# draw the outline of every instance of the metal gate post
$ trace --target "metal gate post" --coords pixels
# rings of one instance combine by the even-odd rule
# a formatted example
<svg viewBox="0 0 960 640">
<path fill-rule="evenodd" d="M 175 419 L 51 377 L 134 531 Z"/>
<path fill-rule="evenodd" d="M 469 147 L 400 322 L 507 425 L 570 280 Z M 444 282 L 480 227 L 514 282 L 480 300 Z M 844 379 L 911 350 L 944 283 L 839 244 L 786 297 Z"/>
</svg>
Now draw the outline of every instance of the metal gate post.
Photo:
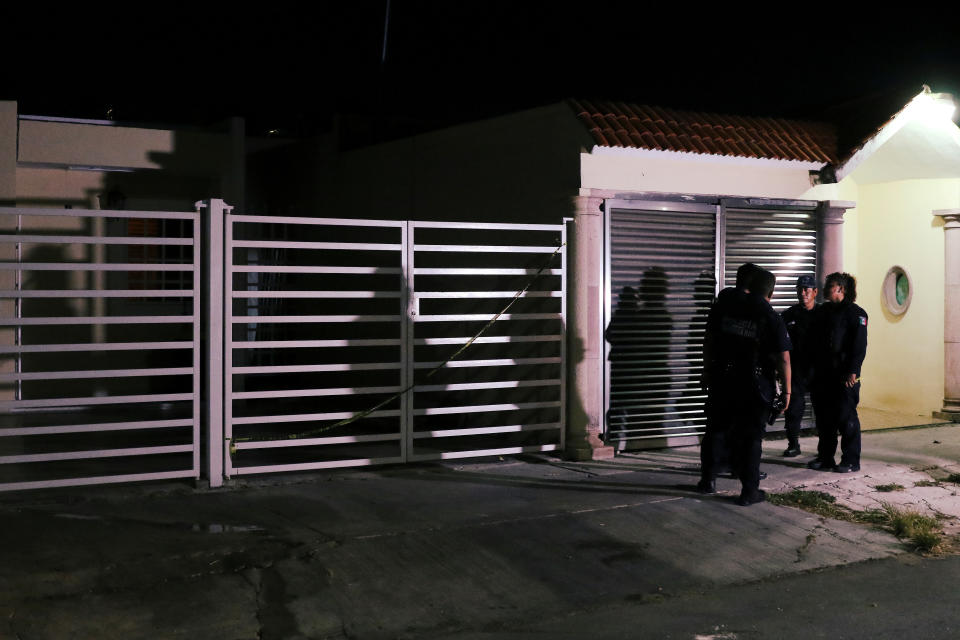
<svg viewBox="0 0 960 640">
<path fill-rule="evenodd" d="M 416 312 L 414 290 L 414 237 L 415 223 L 407 220 L 402 228 L 401 253 L 401 345 L 400 353 L 401 365 L 400 388 L 405 389 L 413 383 L 415 371 L 414 344 L 414 316 Z M 400 424 L 401 459 L 405 462 L 409 461 L 413 451 L 414 411 L 413 388 L 401 395 Z"/>
<path fill-rule="evenodd" d="M 223 356 L 225 324 L 224 319 L 224 261 L 230 258 L 224 252 L 224 232 L 225 216 L 233 209 L 221 199 L 211 199 L 195 203 L 203 221 L 203 273 L 202 322 L 205 353 L 204 392 L 202 398 L 203 416 L 206 427 L 206 472 L 210 487 L 218 487 L 223 485 L 225 455 L 229 455 L 224 438 L 223 410 L 224 406 L 224 361 Z"/>
</svg>

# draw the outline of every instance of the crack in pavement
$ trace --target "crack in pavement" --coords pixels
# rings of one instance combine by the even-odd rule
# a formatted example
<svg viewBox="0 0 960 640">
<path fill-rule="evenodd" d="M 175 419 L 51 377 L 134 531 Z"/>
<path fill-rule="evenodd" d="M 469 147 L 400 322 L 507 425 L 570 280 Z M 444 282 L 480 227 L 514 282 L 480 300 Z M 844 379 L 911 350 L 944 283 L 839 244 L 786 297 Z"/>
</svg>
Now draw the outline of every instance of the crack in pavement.
<svg viewBox="0 0 960 640">
<path fill-rule="evenodd" d="M 258 628 L 257 633 L 257 638 L 262 640 L 263 634 L 262 607 L 261 597 L 262 585 L 262 573 L 256 568 L 252 568 L 238 573 L 242 578 L 246 582 L 250 585 L 254 592 L 256 607 L 255 616 Z M 256 573 L 257 577 L 256 581 L 250 578 L 250 573 Z"/>
</svg>

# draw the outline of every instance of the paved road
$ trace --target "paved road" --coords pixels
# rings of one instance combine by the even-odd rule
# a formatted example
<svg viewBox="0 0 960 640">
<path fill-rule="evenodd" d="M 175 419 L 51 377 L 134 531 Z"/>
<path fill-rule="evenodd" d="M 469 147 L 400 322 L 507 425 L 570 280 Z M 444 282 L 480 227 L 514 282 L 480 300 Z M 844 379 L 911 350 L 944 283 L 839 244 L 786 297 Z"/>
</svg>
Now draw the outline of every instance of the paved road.
<svg viewBox="0 0 960 640">
<path fill-rule="evenodd" d="M 735 506 L 736 483 L 723 479 L 719 496 L 704 498 L 691 491 L 697 479 L 696 448 L 622 456 L 611 463 L 572 463 L 536 458 L 334 472 L 299 478 L 279 477 L 206 492 L 181 485 L 151 485 L 3 495 L 0 506 L 0 638 L 40 639 L 51 638 L 380 638 L 641 637 L 698 638 L 883 637 L 919 620 L 929 625 L 910 637 L 955 637 L 950 626 L 957 603 L 957 560 L 920 560 L 889 533 L 861 525 L 820 519 L 802 511 L 767 504 Z M 958 446 L 960 431 L 952 427 L 911 432 L 902 444 L 887 433 L 864 450 L 899 451 L 909 459 L 866 461 L 860 476 L 838 479 L 779 464 L 780 443 L 769 443 L 770 488 L 810 484 L 867 500 L 877 483 L 914 477 L 921 456 L 928 471 L 950 467 L 948 454 L 931 464 L 924 447 Z M 949 506 L 951 487 L 911 487 L 902 500 L 936 488 L 942 500 L 928 503 Z"/>
<path fill-rule="evenodd" d="M 525 621 L 466 632 L 418 636 L 425 639 L 492 640 L 570 639 L 617 640 L 625 639 L 742 640 L 766 639 L 803 640 L 822 638 L 853 640 L 956 639 L 960 636 L 960 557 L 924 559 L 913 556 L 900 557 L 802 573 L 749 583 L 667 596 L 661 600 L 642 603 L 625 601 L 545 620 Z"/>
</svg>

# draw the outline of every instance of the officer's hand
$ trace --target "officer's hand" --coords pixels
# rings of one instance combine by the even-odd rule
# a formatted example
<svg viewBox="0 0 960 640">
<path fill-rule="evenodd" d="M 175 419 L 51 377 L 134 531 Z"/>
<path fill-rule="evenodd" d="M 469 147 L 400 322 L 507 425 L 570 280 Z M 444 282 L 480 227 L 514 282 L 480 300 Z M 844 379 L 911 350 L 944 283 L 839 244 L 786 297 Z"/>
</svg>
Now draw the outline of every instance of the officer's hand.
<svg viewBox="0 0 960 640">
<path fill-rule="evenodd" d="M 786 412 L 790 405 L 792 394 L 788 393 L 784 395 L 784 404 L 783 408 L 780 413 L 782 414 Z"/>
<path fill-rule="evenodd" d="M 844 383 L 847 388 L 853 388 L 859 381 L 857 375 L 852 373 L 845 378 Z"/>
</svg>

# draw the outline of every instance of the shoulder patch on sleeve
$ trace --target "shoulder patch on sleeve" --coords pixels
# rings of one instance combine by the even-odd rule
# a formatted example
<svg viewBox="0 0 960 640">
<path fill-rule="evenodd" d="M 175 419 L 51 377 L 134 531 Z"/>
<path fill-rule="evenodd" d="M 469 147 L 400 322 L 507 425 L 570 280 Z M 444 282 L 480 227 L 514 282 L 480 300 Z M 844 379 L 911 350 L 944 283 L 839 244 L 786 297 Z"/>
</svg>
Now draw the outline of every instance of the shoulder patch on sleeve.
<svg viewBox="0 0 960 640">
<path fill-rule="evenodd" d="M 858 316 L 859 324 L 863 326 L 867 326 L 867 317 L 865 316 Z"/>
</svg>

